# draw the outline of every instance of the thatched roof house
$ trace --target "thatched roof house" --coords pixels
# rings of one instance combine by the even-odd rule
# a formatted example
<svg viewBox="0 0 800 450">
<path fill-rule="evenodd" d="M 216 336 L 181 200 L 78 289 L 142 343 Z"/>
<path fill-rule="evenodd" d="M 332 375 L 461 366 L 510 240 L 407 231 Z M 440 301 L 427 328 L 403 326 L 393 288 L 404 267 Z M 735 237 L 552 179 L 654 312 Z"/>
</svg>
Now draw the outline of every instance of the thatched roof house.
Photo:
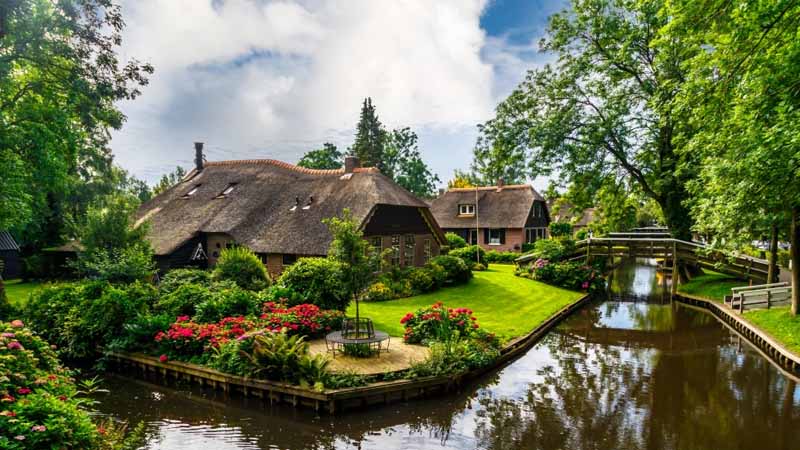
<svg viewBox="0 0 800 450">
<path fill-rule="evenodd" d="M 575 230 L 585 228 L 594 221 L 596 210 L 595 208 L 586 208 L 582 210 L 576 209 L 575 206 L 570 203 L 563 200 L 555 200 L 548 203 L 553 216 L 551 220 L 559 222 L 567 222 L 571 224 Z"/>
<path fill-rule="evenodd" d="M 354 219 L 360 222 L 366 238 L 376 245 L 396 250 L 393 261 L 400 265 L 421 265 L 438 252 L 444 238 L 426 204 L 382 174 L 376 168 L 360 168 L 357 158 L 349 157 L 344 168 L 336 170 L 317 170 L 303 168 L 275 160 L 247 160 L 204 162 L 199 154 L 197 166 L 177 185 L 142 205 L 137 213 L 137 223 L 150 222 L 148 236 L 162 268 L 190 265 L 213 265 L 223 247 L 234 244 L 246 246 L 262 256 L 273 275 L 300 256 L 320 256 L 326 254 L 332 238 L 322 219 L 340 215 L 345 208 L 350 210 Z"/>
<path fill-rule="evenodd" d="M 431 210 L 440 226 L 446 231 L 458 234 L 472 244 L 476 243 L 487 249 L 520 251 L 523 244 L 533 242 L 538 238 L 545 238 L 550 220 L 546 203 L 543 197 L 530 185 L 504 185 L 501 179 L 496 186 L 450 189 L 442 194 L 431 203 Z"/>
</svg>

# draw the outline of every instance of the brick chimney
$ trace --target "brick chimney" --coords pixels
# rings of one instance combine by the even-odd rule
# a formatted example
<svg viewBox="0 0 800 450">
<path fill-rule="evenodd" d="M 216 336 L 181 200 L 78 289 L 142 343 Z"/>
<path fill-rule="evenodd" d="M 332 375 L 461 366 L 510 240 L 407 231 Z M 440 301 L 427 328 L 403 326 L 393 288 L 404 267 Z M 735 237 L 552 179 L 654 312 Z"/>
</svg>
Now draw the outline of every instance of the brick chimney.
<svg viewBox="0 0 800 450">
<path fill-rule="evenodd" d="M 203 149 L 203 142 L 194 142 L 195 150 L 195 162 L 196 168 L 198 172 L 203 170 L 204 166 Z"/>
<path fill-rule="evenodd" d="M 346 156 L 344 166 L 345 173 L 353 173 L 355 169 L 361 167 L 360 159 L 355 156 Z"/>
</svg>

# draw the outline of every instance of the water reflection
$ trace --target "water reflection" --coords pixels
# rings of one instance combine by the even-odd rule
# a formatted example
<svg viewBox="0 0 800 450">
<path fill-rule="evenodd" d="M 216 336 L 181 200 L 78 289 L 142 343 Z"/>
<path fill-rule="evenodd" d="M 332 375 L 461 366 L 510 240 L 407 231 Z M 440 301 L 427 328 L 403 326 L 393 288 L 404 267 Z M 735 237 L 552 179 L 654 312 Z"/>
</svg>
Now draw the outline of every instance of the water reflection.
<svg viewBox="0 0 800 450">
<path fill-rule="evenodd" d="M 792 432 L 800 428 L 800 391 L 771 364 L 706 312 L 665 301 L 665 286 L 656 276 L 655 268 L 641 263 L 618 268 L 610 281 L 611 294 L 577 312 L 517 361 L 453 395 L 333 417 L 282 407 L 272 407 L 253 399 L 225 399 L 221 393 L 187 388 L 170 388 L 122 377 L 110 377 L 108 383 L 114 395 L 102 400 L 101 413 L 148 423 L 148 449 L 352 448 L 541 449 L 787 449 L 800 447 Z"/>
</svg>

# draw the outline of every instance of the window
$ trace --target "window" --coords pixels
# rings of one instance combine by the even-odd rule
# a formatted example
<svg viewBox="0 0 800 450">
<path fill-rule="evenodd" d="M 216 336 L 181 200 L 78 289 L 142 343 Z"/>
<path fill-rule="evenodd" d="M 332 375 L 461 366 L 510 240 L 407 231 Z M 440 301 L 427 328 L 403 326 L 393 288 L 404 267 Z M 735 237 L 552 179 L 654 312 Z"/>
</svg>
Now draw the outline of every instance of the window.
<svg viewBox="0 0 800 450">
<path fill-rule="evenodd" d="M 382 236 L 373 236 L 368 239 L 369 245 L 371 249 L 367 250 L 373 252 L 373 255 L 380 255 L 382 250 Z M 373 270 L 377 272 L 381 270 L 382 257 L 380 258 L 375 258 Z"/>
<path fill-rule="evenodd" d="M 390 262 L 392 266 L 400 266 L 400 243 L 401 239 L 400 235 L 392 235 L 391 238 L 391 247 Z"/>
<path fill-rule="evenodd" d="M 500 245 L 504 243 L 504 229 L 488 229 L 488 245 Z"/>
<path fill-rule="evenodd" d="M 432 254 L 431 239 L 426 239 L 424 240 L 423 251 L 423 258 L 424 258 L 423 262 L 427 264 L 430 261 Z"/>
<path fill-rule="evenodd" d="M 404 237 L 403 266 L 410 267 L 414 265 L 415 247 L 415 235 L 406 235 Z"/>
<path fill-rule="evenodd" d="M 532 243 L 539 239 L 543 239 L 547 237 L 547 227 L 537 227 L 535 228 L 526 228 L 526 243 Z"/>
<path fill-rule="evenodd" d="M 293 254 L 282 254 L 282 265 L 285 266 L 289 266 L 293 264 L 297 261 L 297 255 Z"/>
<path fill-rule="evenodd" d="M 468 229 L 467 243 L 471 245 L 477 245 L 478 243 L 478 230 L 476 229 L 470 229 L 469 231 Z"/>
<path fill-rule="evenodd" d="M 532 215 L 537 218 L 539 217 L 543 217 L 543 212 L 541 203 L 537 202 L 535 202 L 533 206 Z"/>
<path fill-rule="evenodd" d="M 459 207 L 459 215 L 474 215 L 475 213 L 475 205 L 473 204 L 460 204 Z"/>
<path fill-rule="evenodd" d="M 215 198 L 223 198 L 233 192 L 237 184 L 238 183 L 231 183 Z"/>
<path fill-rule="evenodd" d="M 198 190 L 201 185 L 199 184 L 196 185 L 186 193 L 183 196 L 183 198 L 188 198 L 194 195 Z"/>
</svg>

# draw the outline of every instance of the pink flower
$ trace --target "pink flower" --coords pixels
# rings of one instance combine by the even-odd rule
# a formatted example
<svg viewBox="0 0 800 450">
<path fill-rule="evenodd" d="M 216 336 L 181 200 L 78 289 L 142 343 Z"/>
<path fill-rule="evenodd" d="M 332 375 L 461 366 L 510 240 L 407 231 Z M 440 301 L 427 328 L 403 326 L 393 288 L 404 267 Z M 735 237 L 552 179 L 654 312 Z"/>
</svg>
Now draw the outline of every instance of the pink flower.
<svg viewBox="0 0 800 450">
<path fill-rule="evenodd" d="M 588 281 L 584 281 L 582 284 L 582 289 L 588 289 L 589 285 L 589 282 Z"/>
<path fill-rule="evenodd" d="M 23 347 L 19 342 L 15 341 L 8 343 L 7 348 L 10 350 L 15 350 L 19 349 L 19 350 L 23 349 Z"/>
<path fill-rule="evenodd" d="M 32 391 L 31 389 L 24 387 L 20 387 L 22 388 L 18 388 L 17 392 L 21 395 L 26 395 L 31 393 Z"/>
<path fill-rule="evenodd" d="M 35 432 L 42 432 L 46 431 L 46 427 L 43 425 L 36 425 L 32 427 L 31 430 Z"/>
<path fill-rule="evenodd" d="M 168 360 L 168 359 L 167 355 L 163 354 L 159 357 L 159 361 L 163 363 L 167 362 Z"/>
<path fill-rule="evenodd" d="M 22 441 L 26 439 L 27 438 L 23 435 L 18 435 L 13 439 L 20 441 Z"/>
<path fill-rule="evenodd" d="M 18 328 L 22 328 L 24 327 L 24 323 L 20 320 L 15 320 L 11 322 L 12 327 Z"/>
<path fill-rule="evenodd" d="M 7 338 L 14 338 L 15 336 L 15 334 L 14 333 L 4 332 L 6 333 L 2 333 L 2 337 Z"/>
<path fill-rule="evenodd" d="M 176 321 L 179 322 L 184 322 L 189 321 L 190 317 L 186 315 L 181 315 L 183 316 L 178 316 Z"/>
</svg>

